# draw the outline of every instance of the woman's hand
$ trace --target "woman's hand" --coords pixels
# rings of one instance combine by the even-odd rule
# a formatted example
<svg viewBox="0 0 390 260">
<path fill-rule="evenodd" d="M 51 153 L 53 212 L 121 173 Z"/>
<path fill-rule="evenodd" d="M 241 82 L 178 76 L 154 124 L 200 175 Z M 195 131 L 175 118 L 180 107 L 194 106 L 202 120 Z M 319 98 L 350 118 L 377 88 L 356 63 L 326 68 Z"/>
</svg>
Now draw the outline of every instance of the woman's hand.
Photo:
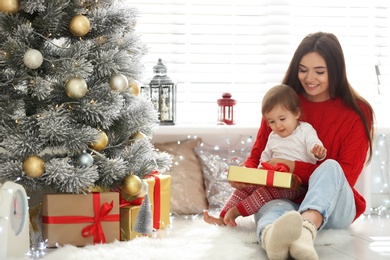
<svg viewBox="0 0 390 260">
<path fill-rule="evenodd" d="M 241 182 L 232 181 L 228 181 L 230 185 L 234 188 L 239 190 L 250 187 L 259 186 L 261 185 L 259 185 L 253 184 Z"/>
</svg>

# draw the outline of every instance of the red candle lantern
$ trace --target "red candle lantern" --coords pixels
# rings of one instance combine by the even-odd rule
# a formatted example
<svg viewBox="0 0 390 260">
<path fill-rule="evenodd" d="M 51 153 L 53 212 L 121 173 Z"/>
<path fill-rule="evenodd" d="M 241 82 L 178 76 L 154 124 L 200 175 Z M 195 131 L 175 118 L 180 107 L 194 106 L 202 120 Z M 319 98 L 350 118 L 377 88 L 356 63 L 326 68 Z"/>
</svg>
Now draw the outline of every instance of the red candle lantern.
<svg viewBox="0 0 390 260">
<path fill-rule="evenodd" d="M 231 93 L 223 93 L 222 98 L 223 99 L 218 99 L 217 104 L 218 102 L 218 121 L 224 123 L 228 125 L 233 125 L 234 123 L 234 116 L 233 107 L 236 103 L 236 100 L 231 98 L 232 97 Z"/>
</svg>

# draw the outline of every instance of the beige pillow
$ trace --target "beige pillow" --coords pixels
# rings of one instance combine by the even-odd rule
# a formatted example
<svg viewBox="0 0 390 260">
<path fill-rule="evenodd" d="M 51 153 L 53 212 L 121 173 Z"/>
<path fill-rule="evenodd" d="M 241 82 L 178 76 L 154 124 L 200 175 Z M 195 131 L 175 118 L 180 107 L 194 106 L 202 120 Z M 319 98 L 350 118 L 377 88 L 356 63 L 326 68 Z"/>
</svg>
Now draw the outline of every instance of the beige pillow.
<svg viewBox="0 0 390 260">
<path fill-rule="evenodd" d="M 176 142 L 160 143 L 154 144 L 155 148 L 159 149 L 160 151 L 164 151 L 171 155 L 173 159 L 172 166 L 166 174 L 171 174 L 171 213 L 178 215 L 196 214 L 204 212 L 202 211 L 208 208 L 202 171 L 198 158 L 193 149 L 198 146 L 201 142 L 200 138 L 196 139 L 188 139 Z"/>
</svg>

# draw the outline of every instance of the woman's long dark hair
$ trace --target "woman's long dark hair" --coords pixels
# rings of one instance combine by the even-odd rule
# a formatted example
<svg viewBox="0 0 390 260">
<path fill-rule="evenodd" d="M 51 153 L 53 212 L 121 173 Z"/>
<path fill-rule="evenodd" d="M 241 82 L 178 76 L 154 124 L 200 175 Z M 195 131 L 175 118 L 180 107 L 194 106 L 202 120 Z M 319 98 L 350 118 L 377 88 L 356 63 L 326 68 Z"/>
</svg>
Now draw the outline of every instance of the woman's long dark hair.
<svg viewBox="0 0 390 260">
<path fill-rule="evenodd" d="M 325 60 L 328 71 L 329 90 L 330 98 L 334 99 L 338 97 L 342 98 L 346 105 L 356 111 L 362 120 L 370 143 L 368 162 L 371 160 L 372 154 L 372 146 L 374 131 L 373 125 L 374 113 L 372 106 L 361 96 L 353 88 L 350 84 L 347 78 L 346 68 L 344 56 L 342 48 L 337 38 L 334 34 L 322 32 L 317 32 L 306 36 L 301 42 L 295 52 L 286 73 L 282 83 L 290 86 L 298 93 L 302 93 L 305 91 L 298 77 L 299 64 L 303 56 L 311 52 L 315 52 L 321 55 Z M 359 105 L 359 101 L 365 103 L 370 110 L 371 118 L 368 119 Z"/>
</svg>

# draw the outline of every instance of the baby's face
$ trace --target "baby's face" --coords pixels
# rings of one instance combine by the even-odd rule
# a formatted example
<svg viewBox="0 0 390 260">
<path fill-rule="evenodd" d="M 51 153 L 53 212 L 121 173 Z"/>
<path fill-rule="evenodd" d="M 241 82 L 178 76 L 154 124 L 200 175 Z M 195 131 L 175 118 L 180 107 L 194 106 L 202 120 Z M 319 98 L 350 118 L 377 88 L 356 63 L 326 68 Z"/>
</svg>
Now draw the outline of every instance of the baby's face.
<svg viewBox="0 0 390 260">
<path fill-rule="evenodd" d="M 282 105 L 278 105 L 270 111 L 264 114 L 264 117 L 268 124 L 275 133 L 282 137 L 286 137 L 292 134 L 293 132 L 299 124 L 298 120 L 300 115 L 299 114 L 295 114 L 289 110 L 285 109 Z"/>
</svg>

